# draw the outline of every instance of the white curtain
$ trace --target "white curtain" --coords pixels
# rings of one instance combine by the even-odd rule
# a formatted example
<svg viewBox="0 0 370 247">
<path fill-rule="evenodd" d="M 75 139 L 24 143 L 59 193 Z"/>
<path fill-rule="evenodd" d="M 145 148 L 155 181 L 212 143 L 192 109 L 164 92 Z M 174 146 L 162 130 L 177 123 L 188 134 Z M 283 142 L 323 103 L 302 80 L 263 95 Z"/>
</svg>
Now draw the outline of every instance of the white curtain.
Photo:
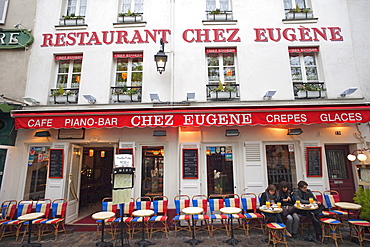
<svg viewBox="0 0 370 247">
<path fill-rule="evenodd" d="M 127 13 L 129 9 L 132 13 L 134 11 L 131 11 L 131 0 L 123 0 L 122 11 L 123 13 Z"/>
<path fill-rule="evenodd" d="M 216 8 L 216 0 L 207 0 L 206 3 L 206 11 L 214 11 Z"/>
<path fill-rule="evenodd" d="M 143 13 L 143 4 L 144 0 L 135 0 L 135 7 L 134 11 L 137 13 Z"/>
<path fill-rule="evenodd" d="M 228 11 L 230 10 L 229 5 L 229 0 L 220 0 L 220 10 L 223 11 Z"/>
</svg>

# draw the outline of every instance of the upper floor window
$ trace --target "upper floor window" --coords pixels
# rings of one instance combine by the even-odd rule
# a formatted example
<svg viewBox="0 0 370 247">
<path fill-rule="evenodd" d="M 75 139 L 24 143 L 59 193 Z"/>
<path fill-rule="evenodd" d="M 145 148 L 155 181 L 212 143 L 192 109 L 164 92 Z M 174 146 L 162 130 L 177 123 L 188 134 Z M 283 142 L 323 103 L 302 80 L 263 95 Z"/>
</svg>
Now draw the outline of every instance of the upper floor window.
<svg viewBox="0 0 370 247">
<path fill-rule="evenodd" d="M 54 59 L 58 61 L 58 66 L 57 81 L 56 85 L 58 89 L 61 85 L 62 87 L 63 88 L 79 88 L 80 80 L 81 80 L 82 62 L 82 55 L 58 55 L 54 57 L 56 58 Z"/>
<path fill-rule="evenodd" d="M 67 16 L 80 16 L 84 17 L 86 16 L 86 12 L 87 0 L 68 0 L 67 7 Z"/>
<path fill-rule="evenodd" d="M 113 58 L 116 58 L 116 75 L 115 86 L 119 87 L 124 86 L 142 86 L 143 70 L 143 53 L 115 53 Z"/>
<path fill-rule="evenodd" d="M 214 95 L 218 99 L 220 98 L 223 92 L 225 92 L 225 97 L 228 99 L 236 98 L 238 90 L 238 84 L 236 84 L 236 48 L 207 48 L 206 51 L 207 65 L 208 81 L 207 90 L 208 88 L 207 96 L 213 98 Z"/>
<path fill-rule="evenodd" d="M 306 19 L 313 18 L 313 13 L 309 4 L 308 0 L 284 0 L 284 10 L 285 8 L 286 19 Z"/>
<path fill-rule="evenodd" d="M 0 0 L 0 24 L 4 24 L 5 22 L 7 10 L 9 0 Z"/>
<path fill-rule="evenodd" d="M 122 13 L 143 13 L 143 4 L 144 0 L 122 0 Z"/>
<path fill-rule="evenodd" d="M 209 11 L 214 11 L 218 9 L 221 11 L 230 11 L 231 9 L 231 7 L 230 0 L 207 0 L 206 3 L 206 10 Z"/>
<path fill-rule="evenodd" d="M 233 19 L 230 0 L 207 0 L 206 3 L 206 7 L 207 21 L 228 21 L 233 20 Z"/>
</svg>

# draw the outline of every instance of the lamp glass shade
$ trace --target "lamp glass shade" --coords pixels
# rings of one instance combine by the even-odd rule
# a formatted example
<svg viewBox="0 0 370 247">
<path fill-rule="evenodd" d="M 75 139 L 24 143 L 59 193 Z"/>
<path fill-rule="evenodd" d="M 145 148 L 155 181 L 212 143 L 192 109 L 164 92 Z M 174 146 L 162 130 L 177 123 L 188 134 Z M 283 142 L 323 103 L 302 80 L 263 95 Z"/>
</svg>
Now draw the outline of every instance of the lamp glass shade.
<svg viewBox="0 0 370 247">
<path fill-rule="evenodd" d="M 348 154 L 347 159 L 351 161 L 355 161 L 356 160 L 356 156 L 352 154 Z"/>
<path fill-rule="evenodd" d="M 166 64 L 167 60 L 167 55 L 162 51 L 160 51 L 154 56 L 157 68 L 157 70 L 159 73 L 163 73 L 161 72 L 165 71 Z"/>
<path fill-rule="evenodd" d="M 360 155 L 359 153 L 357 157 L 359 161 L 365 161 L 367 158 L 366 154 L 360 153 Z"/>
<path fill-rule="evenodd" d="M 88 151 L 89 157 L 95 156 L 94 155 L 94 149 L 89 149 L 89 153 Z"/>
<path fill-rule="evenodd" d="M 104 158 L 105 156 L 105 151 L 101 151 L 100 153 L 100 157 Z"/>
</svg>

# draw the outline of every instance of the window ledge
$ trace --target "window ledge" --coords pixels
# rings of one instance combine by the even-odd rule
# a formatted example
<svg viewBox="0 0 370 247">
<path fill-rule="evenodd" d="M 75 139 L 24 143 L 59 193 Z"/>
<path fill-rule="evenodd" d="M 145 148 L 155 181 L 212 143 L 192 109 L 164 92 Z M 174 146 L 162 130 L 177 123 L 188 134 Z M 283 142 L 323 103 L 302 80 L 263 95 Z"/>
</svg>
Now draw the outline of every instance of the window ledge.
<svg viewBox="0 0 370 247">
<path fill-rule="evenodd" d="M 138 22 L 122 23 L 113 23 L 113 27 L 116 28 L 134 27 L 145 27 L 147 23 L 148 22 L 144 21 L 142 22 Z"/>
<path fill-rule="evenodd" d="M 203 25 L 235 25 L 237 24 L 237 20 L 232 20 L 216 21 L 204 20 L 202 21 Z"/>
<path fill-rule="evenodd" d="M 58 30 L 68 30 L 83 29 L 87 29 L 88 25 L 86 24 L 82 25 L 55 25 L 55 29 Z"/>
<path fill-rule="evenodd" d="M 318 22 L 318 18 L 308 18 L 306 19 L 284 19 L 281 21 L 285 24 L 294 24 L 311 23 L 316 23 Z"/>
</svg>

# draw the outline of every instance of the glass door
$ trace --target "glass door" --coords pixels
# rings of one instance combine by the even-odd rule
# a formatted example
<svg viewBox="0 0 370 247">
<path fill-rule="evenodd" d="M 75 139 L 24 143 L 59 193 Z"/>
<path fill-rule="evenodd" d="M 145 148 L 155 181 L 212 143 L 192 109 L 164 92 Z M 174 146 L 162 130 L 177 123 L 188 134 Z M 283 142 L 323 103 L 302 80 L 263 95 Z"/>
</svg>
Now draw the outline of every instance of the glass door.
<svg viewBox="0 0 370 247">
<path fill-rule="evenodd" d="M 233 164 L 233 154 L 231 146 L 207 146 L 206 149 L 207 175 L 207 182 L 208 195 L 219 194 L 219 195 L 228 194 L 233 194 L 234 192 Z"/>
<path fill-rule="evenodd" d="M 141 196 L 155 197 L 156 196 L 163 196 L 163 184 L 164 162 L 164 146 L 142 146 L 142 168 L 141 177 L 142 181 L 141 186 Z"/>
</svg>

